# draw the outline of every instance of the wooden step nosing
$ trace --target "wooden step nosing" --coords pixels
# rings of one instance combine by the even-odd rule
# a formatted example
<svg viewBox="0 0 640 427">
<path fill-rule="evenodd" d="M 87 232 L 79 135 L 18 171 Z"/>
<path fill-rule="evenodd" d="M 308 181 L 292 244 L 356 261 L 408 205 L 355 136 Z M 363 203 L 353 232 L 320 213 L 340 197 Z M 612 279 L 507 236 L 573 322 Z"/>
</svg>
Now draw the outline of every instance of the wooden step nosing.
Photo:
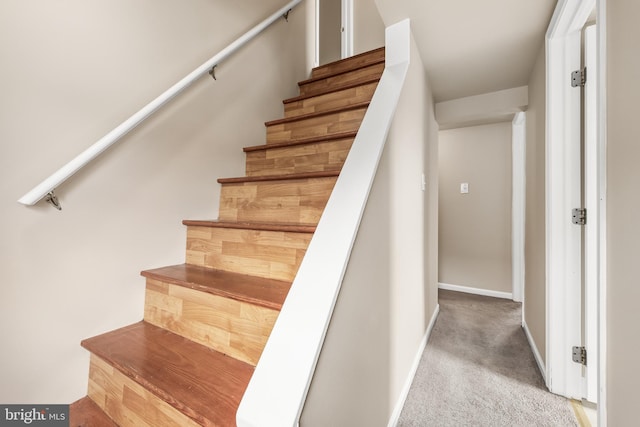
<svg viewBox="0 0 640 427">
<path fill-rule="evenodd" d="M 249 176 L 226 178 L 220 178 L 216 181 L 221 184 L 236 184 L 254 182 L 288 181 L 297 180 L 313 179 L 330 178 L 339 176 L 340 171 L 331 170 L 329 171 L 310 172 L 278 175 L 269 175 Z"/>
<path fill-rule="evenodd" d="M 383 46 L 378 48 L 358 54 L 351 56 L 351 57 L 339 59 L 326 64 L 321 65 L 317 67 L 313 68 L 312 72 L 321 70 L 324 68 L 332 67 L 342 63 L 352 62 L 363 57 L 369 56 L 373 56 L 381 51 L 385 51 L 387 47 Z"/>
<path fill-rule="evenodd" d="M 333 86 L 327 89 L 323 92 L 300 95 L 299 96 L 283 100 L 283 104 L 287 104 L 308 99 L 325 95 L 362 86 L 365 86 L 374 83 L 379 82 L 382 76 L 376 76 L 368 79 L 356 82 L 351 82 L 342 86 Z"/>
<path fill-rule="evenodd" d="M 303 139 L 272 143 L 246 147 L 242 148 L 244 152 L 262 151 L 263 150 L 283 148 L 292 147 L 300 145 L 328 142 L 337 140 L 348 139 L 352 139 L 356 137 L 358 131 L 350 131 L 348 132 L 331 134 L 324 136 L 308 138 Z"/>
<path fill-rule="evenodd" d="M 183 220 L 182 223 L 186 226 L 194 226 L 216 228 L 223 228 L 262 231 L 287 232 L 294 233 L 299 233 L 314 234 L 317 225 L 309 224 L 283 224 L 279 223 L 243 222 L 222 221 L 214 220 Z"/>
<path fill-rule="evenodd" d="M 191 289 L 205 293 L 235 300 L 271 309 L 281 310 L 283 302 L 271 301 L 256 297 L 252 297 L 248 295 L 237 293 L 191 281 L 184 280 L 171 275 L 166 272 L 161 272 L 164 268 L 145 270 L 140 273 L 143 277 Z M 258 285 L 273 286 L 275 285 L 290 286 L 289 282 L 273 279 L 267 279 L 257 276 L 252 276 L 244 274 L 187 264 L 183 264 L 169 267 L 182 267 L 198 269 L 199 271 L 210 270 L 213 272 L 221 272 L 226 275 L 233 276 L 240 278 L 245 277 L 249 280 L 256 282 Z"/>
<path fill-rule="evenodd" d="M 372 68 L 381 64 L 385 63 L 385 58 L 372 62 L 363 64 L 359 66 L 340 71 L 325 75 L 311 78 L 298 82 L 298 86 L 301 87 L 320 81 L 340 76 L 347 74 L 356 72 L 368 68 Z"/>
<path fill-rule="evenodd" d="M 370 105 L 370 100 L 366 101 L 353 104 L 324 111 L 311 113 L 292 117 L 287 117 L 266 122 L 265 121 L 265 126 L 272 126 L 306 120 L 329 115 L 336 114 L 343 112 L 361 109 L 365 109 Z"/>
</svg>

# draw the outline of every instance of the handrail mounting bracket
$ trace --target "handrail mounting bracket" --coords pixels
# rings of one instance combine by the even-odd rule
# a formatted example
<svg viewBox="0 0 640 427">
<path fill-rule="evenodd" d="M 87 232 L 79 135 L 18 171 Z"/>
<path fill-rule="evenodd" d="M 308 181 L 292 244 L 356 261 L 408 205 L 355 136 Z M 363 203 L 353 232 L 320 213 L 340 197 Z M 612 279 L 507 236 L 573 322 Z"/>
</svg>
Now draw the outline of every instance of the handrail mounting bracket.
<svg viewBox="0 0 640 427">
<path fill-rule="evenodd" d="M 209 74 L 214 80 L 217 80 L 215 73 L 215 70 L 217 66 L 217 64 L 210 69 Z"/>
<path fill-rule="evenodd" d="M 45 196 L 45 201 L 49 203 L 58 210 L 61 211 L 62 207 L 57 197 L 54 193 L 54 190 L 52 190 Z"/>
<path fill-rule="evenodd" d="M 288 22 L 289 13 L 290 13 L 292 9 L 287 10 L 283 15 L 282 15 L 286 22 Z"/>
</svg>

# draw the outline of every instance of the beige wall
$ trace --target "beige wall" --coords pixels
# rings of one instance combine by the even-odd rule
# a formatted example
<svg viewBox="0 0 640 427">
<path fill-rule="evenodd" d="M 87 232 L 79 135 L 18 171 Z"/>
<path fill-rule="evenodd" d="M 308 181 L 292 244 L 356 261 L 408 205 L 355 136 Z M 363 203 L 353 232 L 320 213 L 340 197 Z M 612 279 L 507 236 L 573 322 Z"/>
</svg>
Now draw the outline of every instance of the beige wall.
<svg viewBox="0 0 640 427">
<path fill-rule="evenodd" d="M 437 125 L 434 118 L 432 97 L 422 63 L 414 43 L 411 52 L 411 64 L 396 115 L 371 192 L 323 348 L 301 418 L 301 426 L 386 426 L 396 404 L 437 303 L 437 273 L 433 264 L 427 264 L 425 272 L 425 259 L 432 256 L 437 243 L 437 228 L 433 225 L 437 220 L 437 168 L 433 158 L 437 158 Z M 425 170 L 427 174 L 428 187 L 426 192 L 421 191 L 421 175 Z"/>
<path fill-rule="evenodd" d="M 640 288 L 638 276 L 638 262 L 640 251 L 640 228 L 637 221 L 637 214 L 640 210 L 640 199 L 638 195 L 640 147 L 640 132 L 638 126 L 638 102 L 640 98 L 640 58 L 637 54 L 637 42 L 640 37 L 638 18 L 640 14 L 640 3 L 626 0 L 607 0 L 607 106 L 607 261 L 607 372 L 608 426 L 627 426 L 636 425 L 638 421 L 638 385 L 640 381 L 640 370 L 637 366 L 637 355 L 640 351 L 640 312 L 637 305 L 640 300 Z"/>
<path fill-rule="evenodd" d="M 512 178 L 511 139 L 512 127 L 510 122 L 499 123 L 440 131 L 439 144 L 439 282 L 507 293 L 512 292 L 511 239 L 511 200 Z M 461 194 L 459 185 L 464 182 L 469 183 L 469 194 Z"/>
<path fill-rule="evenodd" d="M 0 55 L 2 62 L 0 117 L 0 214 L 1 221 L 0 258 L 3 281 L 0 302 L 0 338 L 3 350 L 0 366 L 0 403 L 69 403 L 87 393 L 88 353 L 79 346 L 82 339 L 142 319 L 144 281 L 139 275 L 140 270 L 184 261 L 185 230 L 180 221 L 185 218 L 216 218 L 219 192 L 216 177 L 244 174 L 242 146 L 264 142 L 264 121 L 282 116 L 282 99 L 296 94 L 296 82 L 307 76 L 309 35 L 305 34 L 308 9 L 305 2 L 291 13 L 288 23 L 281 21 L 217 69 L 218 82 L 205 78 L 56 191 L 64 208 L 60 213 L 44 203 L 28 209 L 15 201 L 58 167 L 78 154 L 145 104 L 282 5 L 282 1 L 242 2 L 217 1 L 163 2 L 152 0 L 69 0 L 64 2 L 7 0 L 0 3 Z"/>
<path fill-rule="evenodd" d="M 529 80 L 529 105 L 526 115 L 526 177 L 525 244 L 525 293 L 524 304 L 525 320 L 541 356 L 544 362 L 546 356 L 546 334 L 545 330 L 546 320 L 546 273 L 545 250 L 546 235 L 545 222 L 545 118 L 546 112 L 545 47 L 543 42 Z"/>
</svg>

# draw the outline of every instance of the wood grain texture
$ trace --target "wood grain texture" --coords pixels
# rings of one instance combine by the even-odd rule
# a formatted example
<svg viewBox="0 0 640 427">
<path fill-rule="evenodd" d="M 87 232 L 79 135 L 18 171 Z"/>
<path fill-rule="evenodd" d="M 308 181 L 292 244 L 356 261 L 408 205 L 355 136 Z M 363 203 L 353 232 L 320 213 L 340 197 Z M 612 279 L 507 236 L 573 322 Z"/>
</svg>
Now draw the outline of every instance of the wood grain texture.
<svg viewBox="0 0 640 427">
<path fill-rule="evenodd" d="M 330 177 L 302 179 L 247 182 L 236 184 L 223 184 L 220 196 L 219 218 L 226 221 L 288 223 L 311 224 L 317 224 L 325 207 L 336 181 L 337 176 L 328 176 Z"/>
<path fill-rule="evenodd" d="M 196 226 L 216 228 L 221 228 L 238 229 L 260 231 L 277 231 L 303 233 L 314 233 L 317 226 L 308 224 L 307 225 L 288 223 L 255 223 L 231 221 L 209 220 L 183 220 L 182 223 L 187 226 Z"/>
<path fill-rule="evenodd" d="M 134 427 L 177 426 L 195 427 L 201 425 L 196 422 L 130 378 L 123 374 L 115 368 L 97 356 L 92 354 L 90 359 L 88 396 L 97 403 L 98 407 L 110 417 L 114 419 L 117 425 L 123 427 Z"/>
<path fill-rule="evenodd" d="M 253 366 L 219 353 L 174 334 L 144 322 L 139 323 L 83 341 L 83 346 L 93 353 L 90 372 L 89 395 L 106 413 L 120 425 L 143 426 L 163 426 L 167 425 L 186 426 L 234 426 L 236 410 L 253 372 Z"/>
<path fill-rule="evenodd" d="M 284 101 L 285 118 L 298 117 L 309 114 L 320 113 L 343 108 L 359 104 L 368 103 L 371 99 L 379 81 L 379 75 L 372 78 L 364 84 L 357 83 L 348 85 L 346 88 L 340 88 L 318 95 L 304 95 Z"/>
<path fill-rule="evenodd" d="M 348 138 L 312 143 L 269 148 L 262 150 L 255 150 L 246 153 L 246 172 L 248 176 L 268 176 L 286 173 L 293 174 L 306 172 L 327 171 L 340 171 L 355 138 Z"/>
<path fill-rule="evenodd" d="M 318 178 L 337 177 L 340 173 L 332 172 L 306 172 L 304 173 L 263 176 L 247 176 L 228 178 L 219 178 L 217 181 L 222 184 L 254 183 L 265 182 L 302 180 L 312 178 Z"/>
<path fill-rule="evenodd" d="M 315 78 L 308 80 L 299 83 L 299 89 L 300 95 L 320 94 L 333 88 L 352 84 L 365 82 L 374 77 L 380 77 L 384 71 L 385 65 L 383 61 L 354 70 L 321 78 Z"/>
<path fill-rule="evenodd" d="M 233 299 L 237 301 L 244 302 L 275 310 L 280 310 L 290 288 L 291 282 L 269 279 L 186 264 L 175 265 L 141 272 L 141 276 L 170 284 L 178 285 L 198 291 Z"/>
<path fill-rule="evenodd" d="M 69 427 L 117 427 L 118 425 L 94 402 L 89 397 L 85 397 L 71 404 L 69 408 Z"/>
<path fill-rule="evenodd" d="M 350 70 L 355 69 L 375 63 L 385 61 L 385 48 L 381 47 L 376 49 L 333 62 L 314 68 L 311 73 L 311 78 L 316 78 L 325 77 L 329 75 L 338 74 Z"/>
<path fill-rule="evenodd" d="M 342 139 L 355 138 L 357 134 L 357 130 L 354 130 L 346 132 L 338 133 L 316 137 L 305 138 L 280 142 L 271 144 L 263 144 L 244 147 L 242 151 L 249 152 L 266 150 L 270 148 L 281 148 L 307 144 L 311 144 L 321 142 L 326 142 L 334 140 Z"/>
<path fill-rule="evenodd" d="M 312 235 L 308 233 L 270 231 L 258 230 L 189 226 L 187 230 L 187 238 L 186 263 L 191 264 L 272 279 L 287 281 L 293 281 Z"/>
<path fill-rule="evenodd" d="M 366 108 L 369 106 L 370 100 L 367 100 L 356 103 L 352 103 L 344 106 L 341 106 L 323 111 L 304 114 L 293 117 L 286 117 L 265 122 L 265 127 L 274 126 L 279 124 L 290 123 L 295 123 L 300 121 L 309 120 L 326 115 L 334 114 L 362 108 Z"/>
<path fill-rule="evenodd" d="M 308 138 L 328 136 L 334 134 L 358 130 L 366 111 L 366 108 L 359 108 L 320 116 L 309 119 L 283 123 L 268 126 L 266 140 L 267 144 Z"/>
<path fill-rule="evenodd" d="M 193 289 L 148 278 L 146 290 L 144 320 L 156 326 L 163 328 L 190 340 L 237 359 L 255 366 L 261 354 L 278 315 L 279 311 L 224 297 L 198 291 Z"/>
</svg>

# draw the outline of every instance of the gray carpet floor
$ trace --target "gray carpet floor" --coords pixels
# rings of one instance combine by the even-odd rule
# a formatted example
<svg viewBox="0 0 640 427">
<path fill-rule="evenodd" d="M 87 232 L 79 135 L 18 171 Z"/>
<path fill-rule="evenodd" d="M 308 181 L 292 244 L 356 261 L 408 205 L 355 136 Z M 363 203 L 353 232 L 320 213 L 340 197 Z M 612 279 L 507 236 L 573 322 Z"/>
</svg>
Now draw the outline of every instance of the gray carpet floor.
<svg viewBox="0 0 640 427">
<path fill-rule="evenodd" d="M 579 426 L 569 401 L 547 391 L 521 325 L 521 304 L 507 300 L 441 290 L 439 294 L 440 312 L 416 374 L 397 426 Z"/>
</svg>

